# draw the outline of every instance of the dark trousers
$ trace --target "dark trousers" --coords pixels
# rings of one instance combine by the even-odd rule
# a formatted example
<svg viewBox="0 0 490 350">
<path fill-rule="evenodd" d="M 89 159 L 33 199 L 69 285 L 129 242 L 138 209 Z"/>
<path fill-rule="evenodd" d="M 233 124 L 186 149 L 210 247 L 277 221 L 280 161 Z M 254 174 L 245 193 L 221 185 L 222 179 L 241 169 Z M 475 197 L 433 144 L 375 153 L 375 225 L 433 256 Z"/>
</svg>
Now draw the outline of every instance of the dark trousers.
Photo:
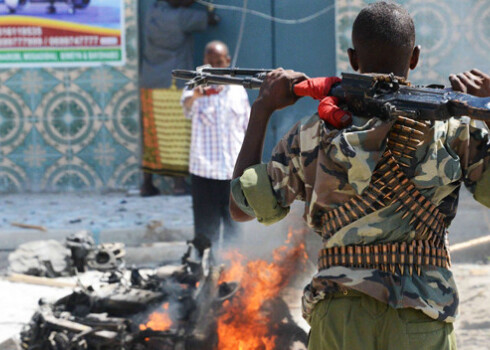
<svg viewBox="0 0 490 350">
<path fill-rule="evenodd" d="M 228 240 L 237 235 L 238 229 L 238 224 L 231 219 L 229 208 L 230 184 L 230 180 L 215 180 L 192 175 L 191 179 L 192 183 L 191 187 L 194 221 L 194 239 L 193 243 L 201 256 L 205 248 L 210 247 L 212 243 L 217 242 L 219 238 L 219 234 L 220 224 L 223 224 L 224 230 L 224 240 Z"/>
</svg>

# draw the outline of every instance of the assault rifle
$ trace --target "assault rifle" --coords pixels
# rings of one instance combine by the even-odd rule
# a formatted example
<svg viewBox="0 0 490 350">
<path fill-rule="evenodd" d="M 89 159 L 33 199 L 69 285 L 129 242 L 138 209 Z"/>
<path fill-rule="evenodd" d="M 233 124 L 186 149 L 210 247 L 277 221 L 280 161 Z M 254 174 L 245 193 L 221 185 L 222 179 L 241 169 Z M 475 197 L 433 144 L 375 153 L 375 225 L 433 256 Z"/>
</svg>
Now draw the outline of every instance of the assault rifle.
<svg viewBox="0 0 490 350">
<path fill-rule="evenodd" d="M 485 121 L 490 121 L 490 97 L 482 98 L 444 88 L 440 85 L 418 86 L 412 86 L 401 83 L 403 79 L 393 75 L 371 74 L 342 73 L 342 82 L 333 86 L 329 94 L 339 98 L 341 104 L 346 104 L 350 111 L 357 115 L 390 119 L 396 116 L 403 116 L 414 119 L 427 120 L 446 120 L 452 117 L 468 116 L 474 119 Z M 256 89 L 260 87 L 270 69 L 213 68 L 209 66 L 200 66 L 196 71 L 188 70 L 172 70 L 172 76 L 178 79 L 190 80 L 185 86 L 192 88 L 201 85 L 215 84 L 220 85 L 241 85 L 248 89 Z"/>
</svg>

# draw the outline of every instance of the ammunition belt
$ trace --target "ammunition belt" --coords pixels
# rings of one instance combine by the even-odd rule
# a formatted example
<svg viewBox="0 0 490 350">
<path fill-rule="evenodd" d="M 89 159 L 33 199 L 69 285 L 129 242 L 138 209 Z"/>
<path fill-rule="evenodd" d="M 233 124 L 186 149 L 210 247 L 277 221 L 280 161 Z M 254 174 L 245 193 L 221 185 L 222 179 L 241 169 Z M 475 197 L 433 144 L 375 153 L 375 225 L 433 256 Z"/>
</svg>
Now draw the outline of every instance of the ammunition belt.
<svg viewBox="0 0 490 350">
<path fill-rule="evenodd" d="M 387 272 L 397 272 L 403 274 L 406 270 L 411 276 L 414 269 L 420 274 L 420 269 L 424 266 L 434 266 L 446 268 L 451 264 L 446 242 L 447 235 L 445 217 L 434 204 L 421 193 L 409 178 L 418 144 L 422 142 L 427 125 L 404 117 L 398 117 L 388 136 L 387 149 L 378 163 L 372 175 L 370 183 L 361 195 L 357 195 L 337 208 L 327 210 L 322 216 L 322 235 L 324 239 L 328 239 L 339 230 L 367 215 L 389 206 L 397 206 L 395 212 L 403 211 L 402 220 L 411 215 L 409 223 L 415 232 L 414 240 L 410 243 L 404 242 L 389 243 L 373 245 L 354 245 L 322 249 L 319 254 L 318 264 L 320 270 L 335 266 L 340 266 L 377 269 Z"/>
<path fill-rule="evenodd" d="M 415 231 L 415 239 L 429 240 L 437 247 L 444 247 L 446 231 L 445 217 L 432 202 L 421 193 L 403 171 L 401 167 L 409 167 L 415 151 L 415 147 L 421 140 L 424 134 L 421 130 L 426 125 L 400 116 L 389 134 L 387 149 L 372 175 L 371 182 L 361 195 L 357 195 L 339 207 L 327 210 L 322 216 L 322 235 L 326 240 L 342 228 L 369 214 L 391 205 L 398 205 L 396 212 L 403 211 L 402 220 L 411 215 L 410 223 Z"/>
<path fill-rule="evenodd" d="M 419 276 L 422 267 L 430 266 L 447 268 L 450 264 L 449 255 L 445 247 L 437 247 L 426 240 L 415 240 L 409 243 L 405 242 L 388 243 L 373 245 L 353 245 L 338 247 L 327 248 L 320 250 L 318 261 L 319 271 L 334 266 L 341 266 L 357 268 L 376 269 L 387 272 L 412 275 L 414 270 Z"/>
<path fill-rule="evenodd" d="M 411 119 L 403 117 L 399 117 L 390 131 L 388 138 L 388 147 L 391 151 L 398 165 L 403 166 L 405 171 L 411 167 L 411 162 L 417 149 L 417 145 L 421 143 L 424 137 L 424 132 L 427 127 L 425 123 L 415 121 Z"/>
</svg>

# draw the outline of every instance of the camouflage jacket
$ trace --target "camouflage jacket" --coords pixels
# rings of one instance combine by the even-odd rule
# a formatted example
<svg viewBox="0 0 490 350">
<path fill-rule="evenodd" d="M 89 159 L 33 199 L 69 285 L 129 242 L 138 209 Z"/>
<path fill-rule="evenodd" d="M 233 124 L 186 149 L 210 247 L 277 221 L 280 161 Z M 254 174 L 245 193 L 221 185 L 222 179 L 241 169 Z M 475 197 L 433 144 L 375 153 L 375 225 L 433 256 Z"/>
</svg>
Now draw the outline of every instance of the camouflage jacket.
<svg viewBox="0 0 490 350">
<path fill-rule="evenodd" d="M 386 148 L 386 136 L 392 124 L 378 120 L 355 117 L 352 126 L 343 130 L 331 129 L 315 115 L 299 122 L 283 137 L 275 148 L 270 162 L 247 169 L 241 177 L 232 182 L 232 194 L 239 207 L 265 224 L 270 224 L 284 217 L 294 199 L 305 201 L 304 218 L 308 225 L 320 234 L 322 227 L 318 217 L 327 209 L 337 207 L 363 191 L 369 184 L 372 173 Z M 460 186 L 463 181 L 470 191 L 478 194 L 475 198 L 489 207 L 490 191 L 490 163 L 489 136 L 486 130 L 477 127 L 467 118 L 433 122 L 426 125 L 422 142 L 417 147 L 410 178 L 420 192 L 443 212 L 448 226 L 456 213 Z M 323 297 L 329 281 L 367 294 L 395 308 L 416 308 L 435 319 L 452 322 L 457 314 L 458 294 L 451 271 L 441 267 L 427 266 L 417 275 L 384 272 L 380 270 L 334 266 L 318 272 L 306 290 L 303 299 L 303 311 L 307 314 L 317 301 Z M 395 206 L 389 206 L 363 217 L 323 240 L 324 248 L 352 245 L 368 245 L 392 242 L 409 242 L 414 239 L 414 230 L 409 223 L 409 218 L 403 218 L 401 213 L 396 212 Z"/>
</svg>

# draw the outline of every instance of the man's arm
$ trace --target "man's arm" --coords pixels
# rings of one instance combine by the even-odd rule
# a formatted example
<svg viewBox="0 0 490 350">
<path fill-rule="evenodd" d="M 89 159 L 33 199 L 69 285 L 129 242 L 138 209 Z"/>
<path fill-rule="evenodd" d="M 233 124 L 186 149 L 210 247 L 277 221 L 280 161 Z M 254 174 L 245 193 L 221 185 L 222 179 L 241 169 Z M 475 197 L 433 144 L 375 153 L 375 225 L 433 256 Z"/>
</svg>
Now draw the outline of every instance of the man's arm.
<svg viewBox="0 0 490 350">
<path fill-rule="evenodd" d="M 238 156 L 233 175 L 234 179 L 242 175 L 247 168 L 253 165 L 261 163 L 263 148 L 267 126 L 270 118 L 273 112 L 295 103 L 298 98 L 293 92 L 292 88 L 294 84 L 308 78 L 302 73 L 296 72 L 279 68 L 269 73 L 261 87 L 258 97 L 252 106 L 249 123 L 240 152 Z M 235 202 L 232 195 L 230 197 L 230 209 L 231 217 L 236 221 L 247 221 L 254 218 L 242 211 Z"/>
<path fill-rule="evenodd" d="M 193 104 L 196 99 L 206 96 L 208 96 L 219 93 L 223 90 L 223 86 L 213 87 L 207 87 L 199 86 L 193 89 L 193 94 L 191 95 L 185 96 L 182 101 L 182 104 L 185 109 L 189 110 L 191 109 Z"/>
<path fill-rule="evenodd" d="M 183 32 L 189 33 L 203 31 L 206 29 L 209 23 L 209 17 L 207 11 L 201 10 L 202 9 L 186 8 L 180 7 L 178 9 L 179 21 L 180 27 Z"/>
<path fill-rule="evenodd" d="M 472 193 L 477 201 L 490 208 L 490 149 L 489 151 L 490 142 L 488 134 L 478 133 L 474 139 L 479 141 L 470 142 L 470 153 L 476 158 L 472 161 L 470 158 L 471 169 L 470 173 L 466 177 L 465 183 Z M 459 91 L 481 97 L 490 97 L 490 76 L 474 68 L 473 70 L 455 75 L 451 75 L 449 79 L 454 90 Z M 490 128 L 490 122 L 486 122 L 486 126 Z"/>
<path fill-rule="evenodd" d="M 473 95 L 479 97 L 490 97 L 490 76 L 482 72 L 477 69 L 473 69 L 470 71 L 464 72 L 456 75 L 452 73 L 449 77 L 453 90 L 459 91 Z M 490 123 L 488 120 L 486 123 L 490 129 Z"/>
</svg>

